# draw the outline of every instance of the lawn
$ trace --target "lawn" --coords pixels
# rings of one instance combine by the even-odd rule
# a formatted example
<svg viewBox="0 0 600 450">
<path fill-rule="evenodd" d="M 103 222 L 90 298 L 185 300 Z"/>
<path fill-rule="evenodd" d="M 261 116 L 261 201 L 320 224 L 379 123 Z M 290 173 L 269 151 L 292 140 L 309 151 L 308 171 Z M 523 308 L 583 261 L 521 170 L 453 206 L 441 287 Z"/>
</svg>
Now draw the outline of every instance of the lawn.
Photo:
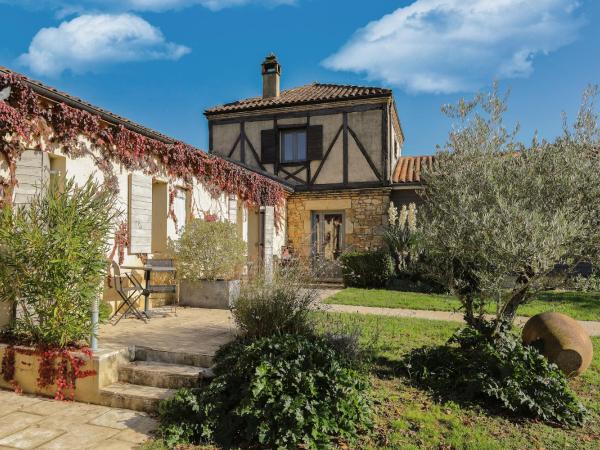
<svg viewBox="0 0 600 450">
<path fill-rule="evenodd" d="M 375 344 L 378 361 L 373 377 L 375 389 L 376 426 L 372 436 L 365 438 L 360 447 L 367 449 L 526 449 L 587 449 L 598 448 L 600 433 L 600 338 L 592 338 L 596 352 L 592 367 L 581 377 L 573 381 L 573 386 L 591 412 L 591 418 L 584 428 L 571 430 L 554 427 L 537 422 L 519 421 L 506 417 L 494 416 L 479 408 L 463 406 L 453 403 L 438 403 L 426 392 L 411 386 L 398 372 L 397 364 L 405 353 L 419 346 L 441 344 L 458 328 L 458 324 L 446 322 L 404 318 L 328 313 L 332 321 L 344 321 L 362 329 L 364 341 Z"/>
<path fill-rule="evenodd" d="M 590 411 L 590 419 L 583 428 L 569 429 L 559 428 L 533 421 L 519 420 L 509 417 L 490 413 L 478 407 L 461 405 L 451 402 L 439 403 L 427 392 L 412 386 L 400 373 L 398 364 L 404 354 L 419 346 L 442 344 L 460 325 L 450 322 L 351 314 L 320 313 L 323 329 L 332 330 L 361 330 L 363 341 L 374 348 L 377 362 L 373 370 L 375 425 L 370 435 L 363 437 L 357 448 L 373 450 L 394 449 L 546 449 L 595 449 L 600 438 L 600 338 L 592 338 L 596 352 L 592 367 L 581 377 L 573 381 L 572 385 Z M 146 450 L 163 450 L 163 446 L 156 441 L 141 447 Z M 202 447 L 202 449 L 214 449 L 214 447 Z"/>
<path fill-rule="evenodd" d="M 446 311 L 457 311 L 461 307 L 457 298 L 449 295 L 427 294 L 386 290 L 372 290 L 352 288 L 347 288 L 327 299 L 325 303 L 378 307 Z M 565 291 L 550 291 L 539 294 L 535 299 L 519 308 L 519 315 L 530 316 L 543 312 L 550 311 L 561 312 L 579 320 L 591 320 L 600 321 L 600 292 L 588 293 Z M 488 312 L 494 314 L 494 305 L 489 305 Z"/>
</svg>

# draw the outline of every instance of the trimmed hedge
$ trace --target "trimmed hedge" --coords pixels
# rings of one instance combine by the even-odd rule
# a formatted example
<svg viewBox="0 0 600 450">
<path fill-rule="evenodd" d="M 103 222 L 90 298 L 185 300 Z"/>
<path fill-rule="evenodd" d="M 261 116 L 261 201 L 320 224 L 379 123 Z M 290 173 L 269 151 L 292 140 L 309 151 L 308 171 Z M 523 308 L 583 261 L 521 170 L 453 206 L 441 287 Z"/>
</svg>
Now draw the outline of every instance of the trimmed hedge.
<svg viewBox="0 0 600 450">
<path fill-rule="evenodd" d="M 340 256 L 344 284 L 348 287 L 367 288 L 382 288 L 386 286 L 394 274 L 394 264 L 391 255 L 385 251 L 378 250 L 376 251 L 353 251 L 345 253 Z"/>
</svg>

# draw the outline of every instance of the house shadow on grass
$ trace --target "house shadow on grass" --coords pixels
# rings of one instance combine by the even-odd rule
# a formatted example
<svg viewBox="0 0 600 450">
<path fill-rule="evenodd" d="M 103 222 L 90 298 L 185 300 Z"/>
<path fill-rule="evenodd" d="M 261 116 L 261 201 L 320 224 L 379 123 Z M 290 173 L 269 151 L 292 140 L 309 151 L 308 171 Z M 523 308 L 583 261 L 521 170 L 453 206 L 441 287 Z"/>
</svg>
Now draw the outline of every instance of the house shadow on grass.
<svg viewBox="0 0 600 450">
<path fill-rule="evenodd" d="M 463 384 L 456 375 L 455 371 L 449 369 L 456 364 L 463 362 L 458 348 L 447 345 L 420 348 L 408 353 L 398 360 L 381 357 L 374 359 L 372 374 L 380 380 L 391 380 L 398 379 L 398 381 L 427 393 L 431 400 L 442 405 L 449 402 L 453 403 L 462 408 L 475 409 L 490 417 L 501 418 L 516 423 L 523 423 L 527 418 L 503 408 L 495 401 L 481 394 L 480 389 L 474 384 Z M 415 365 L 418 357 L 419 371 L 430 371 L 426 377 L 415 372 Z"/>
</svg>

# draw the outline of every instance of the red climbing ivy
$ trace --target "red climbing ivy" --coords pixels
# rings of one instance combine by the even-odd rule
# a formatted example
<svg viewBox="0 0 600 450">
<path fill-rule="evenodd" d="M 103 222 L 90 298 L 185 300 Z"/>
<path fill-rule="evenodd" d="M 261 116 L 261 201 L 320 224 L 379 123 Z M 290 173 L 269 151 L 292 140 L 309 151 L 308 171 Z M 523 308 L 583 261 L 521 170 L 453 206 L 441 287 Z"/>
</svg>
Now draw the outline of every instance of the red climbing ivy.
<svg viewBox="0 0 600 450">
<path fill-rule="evenodd" d="M 9 202 L 9 188 L 18 184 L 15 173 L 16 163 L 25 148 L 35 148 L 50 152 L 60 148 L 68 157 L 75 158 L 87 155 L 93 157 L 98 168 L 104 173 L 106 184 L 114 190 L 118 189 L 117 179 L 114 173 L 113 164 L 119 164 L 128 170 L 140 170 L 149 175 L 164 174 L 190 182 L 195 179 L 202 184 L 215 196 L 223 192 L 236 195 L 249 206 L 275 206 L 277 218 L 285 197 L 284 191 L 278 183 L 213 155 L 209 155 L 182 142 L 164 142 L 141 135 L 122 126 L 107 124 L 97 115 L 60 103 L 54 103 L 35 94 L 24 77 L 13 73 L 0 74 L 0 90 L 10 86 L 11 90 L 9 98 L 0 104 L 0 152 L 6 159 L 9 171 L 9 179 L 0 178 L 0 191 L 4 191 L 4 201 Z M 96 157 L 85 140 L 95 149 L 101 149 L 102 157 Z"/>
<path fill-rule="evenodd" d="M 41 389 L 46 389 L 56 384 L 56 391 L 54 396 L 55 400 L 73 400 L 77 380 L 95 375 L 97 371 L 91 370 L 82 370 L 86 362 L 85 357 L 91 360 L 92 356 L 92 350 L 86 347 L 80 348 L 73 347 L 63 348 L 44 347 L 40 346 L 32 348 L 26 347 L 15 347 L 11 345 L 6 348 L 2 360 L 2 376 L 5 381 L 11 384 L 17 393 L 21 389 L 15 378 L 16 353 L 38 357 L 38 371 L 37 386 Z M 82 353 L 83 357 L 77 355 Z"/>
</svg>

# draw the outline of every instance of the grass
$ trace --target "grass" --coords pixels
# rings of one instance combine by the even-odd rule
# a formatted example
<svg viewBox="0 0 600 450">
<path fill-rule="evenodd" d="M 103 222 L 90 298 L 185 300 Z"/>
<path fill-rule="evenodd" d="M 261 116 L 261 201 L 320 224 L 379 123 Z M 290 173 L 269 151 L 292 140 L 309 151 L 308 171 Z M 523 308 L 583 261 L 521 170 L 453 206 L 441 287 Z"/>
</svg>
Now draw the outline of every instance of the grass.
<svg viewBox="0 0 600 450">
<path fill-rule="evenodd" d="M 376 426 L 373 434 L 362 441 L 360 448 L 368 449 L 538 449 L 596 449 L 600 434 L 600 338 L 592 338 L 596 352 L 591 368 L 582 376 L 572 381 L 572 385 L 591 413 L 590 421 L 582 428 L 574 429 L 558 428 L 534 421 L 520 421 L 503 416 L 493 415 L 477 407 L 464 407 L 452 402 L 438 403 L 429 393 L 409 385 L 406 379 L 397 373 L 397 364 L 405 353 L 416 347 L 441 344 L 458 328 L 458 324 L 446 322 L 404 318 L 328 313 L 328 317 L 344 322 L 363 331 L 363 339 L 367 342 L 374 342 L 378 361 L 373 377 L 375 391 Z"/>
<path fill-rule="evenodd" d="M 357 448 L 368 450 L 417 449 L 475 449 L 479 450 L 524 449 L 595 449 L 600 439 L 600 338 L 593 338 L 593 343 L 596 351 L 592 365 L 585 374 L 570 382 L 590 412 L 590 418 L 584 427 L 572 429 L 554 427 L 540 422 L 514 419 L 503 415 L 495 415 L 476 406 L 469 407 L 450 402 L 438 402 L 430 393 L 412 386 L 397 370 L 398 364 L 404 354 L 415 348 L 426 345 L 438 345 L 444 343 L 460 325 L 449 322 L 415 319 L 352 314 L 320 313 L 323 329 L 334 330 L 340 328 L 361 330 L 364 343 L 373 347 L 377 362 L 373 370 L 375 425 L 371 434 L 362 438 Z M 141 446 L 142 450 L 165 450 L 160 442 L 154 441 Z M 201 450 L 217 450 L 213 447 L 189 447 Z"/>
<path fill-rule="evenodd" d="M 459 311 L 460 303 L 457 298 L 449 295 L 431 294 L 385 290 L 372 290 L 352 288 L 347 288 L 327 299 L 325 303 L 378 307 L 444 311 Z M 579 320 L 600 321 L 600 293 L 596 292 L 590 293 L 563 291 L 552 291 L 539 294 L 535 299 L 519 308 L 518 315 L 531 316 L 539 313 L 549 311 L 561 312 Z M 495 312 L 495 305 L 489 304 L 487 310 L 490 314 Z"/>
</svg>

